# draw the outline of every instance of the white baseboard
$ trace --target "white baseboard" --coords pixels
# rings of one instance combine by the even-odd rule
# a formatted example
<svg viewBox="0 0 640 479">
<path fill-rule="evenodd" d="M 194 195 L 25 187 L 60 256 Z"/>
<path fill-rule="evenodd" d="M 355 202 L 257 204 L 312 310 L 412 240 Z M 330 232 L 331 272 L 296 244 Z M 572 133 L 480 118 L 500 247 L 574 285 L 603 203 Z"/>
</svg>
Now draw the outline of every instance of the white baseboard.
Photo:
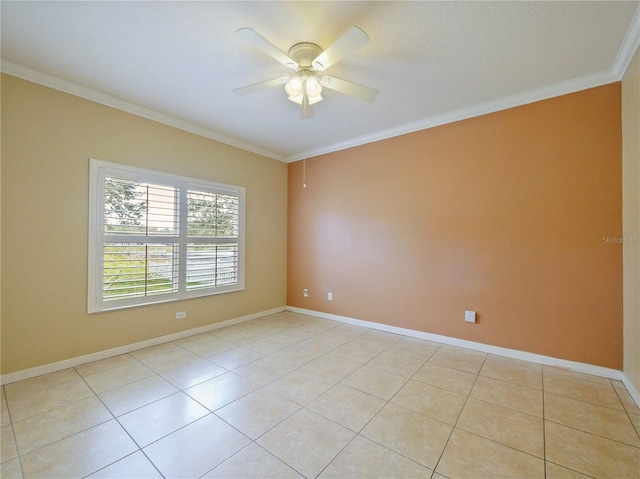
<svg viewBox="0 0 640 479">
<path fill-rule="evenodd" d="M 639 403 L 637 392 L 627 377 L 622 371 L 590 364 L 572 361 L 506 348 L 449 337 L 378 323 L 300 308 L 287 306 L 286 310 L 298 313 L 364 327 L 442 343 L 506 357 L 532 362 L 544 365 L 560 367 L 574 371 L 623 381 L 633 396 L 635 391 L 634 400 Z"/>
<path fill-rule="evenodd" d="M 636 387 L 631 381 L 627 375 L 623 371 L 622 376 L 622 381 L 625 385 L 632 398 L 638 407 L 640 408 L 640 393 Z"/>
<path fill-rule="evenodd" d="M 229 326 L 284 311 L 286 307 L 280 307 L 216 323 L 146 340 L 139 342 L 93 353 L 48 364 L 14 372 L 3 375 L 0 375 L 0 385 L 7 384 L 54 372 L 87 363 L 131 352 L 137 350 L 175 340 Z"/>
<path fill-rule="evenodd" d="M 533 362 L 540 364 L 559 367 L 579 372 L 622 381 L 635 402 L 640 408 L 640 395 L 638 390 L 625 373 L 618 370 L 516 350 L 444 336 L 368 321 L 290 306 L 286 306 L 260 312 L 147 340 L 32 368 L 18 371 L 0 376 L 0 385 L 7 384 L 54 372 L 87 363 L 127 353 L 152 346 L 225 327 L 277 313 L 285 310 L 316 317 L 422 339 L 433 341 L 506 357 Z"/>
</svg>

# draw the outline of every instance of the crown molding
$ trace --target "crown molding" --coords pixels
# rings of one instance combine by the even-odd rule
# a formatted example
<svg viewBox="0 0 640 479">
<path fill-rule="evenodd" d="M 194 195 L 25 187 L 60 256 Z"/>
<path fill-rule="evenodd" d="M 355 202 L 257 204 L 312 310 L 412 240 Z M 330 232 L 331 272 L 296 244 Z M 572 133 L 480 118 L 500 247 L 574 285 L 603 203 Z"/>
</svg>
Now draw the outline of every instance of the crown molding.
<svg viewBox="0 0 640 479">
<path fill-rule="evenodd" d="M 3 58 L 0 62 L 0 72 L 76 96 L 175 128 L 231 146 L 279 161 L 287 162 L 283 156 L 269 150 L 238 140 L 175 117 L 136 104 L 53 76 L 45 74 Z"/>
<path fill-rule="evenodd" d="M 625 73 L 640 45 L 640 6 L 639 4 L 619 50 L 613 65 L 612 70 L 620 81 Z"/>
<path fill-rule="evenodd" d="M 342 142 L 332 144 L 322 148 L 306 151 L 286 158 L 287 164 L 303 159 L 330 153 L 374 142 L 467 119 L 556 97 L 619 81 L 619 77 L 611 70 L 585 76 L 502 98 L 497 100 L 454 111 L 361 136 Z"/>
<path fill-rule="evenodd" d="M 640 6 L 628 30 L 613 67 L 609 70 L 539 88 L 470 107 L 461 109 L 357 137 L 341 142 L 330 144 L 320 148 L 305 151 L 286 157 L 249 143 L 238 140 L 160 112 L 45 74 L 7 60 L 2 60 L 0 64 L 1 72 L 77 96 L 207 138 L 279 161 L 289 163 L 403 135 L 487 114 L 492 113 L 615 82 L 620 81 L 640 44 Z"/>
</svg>

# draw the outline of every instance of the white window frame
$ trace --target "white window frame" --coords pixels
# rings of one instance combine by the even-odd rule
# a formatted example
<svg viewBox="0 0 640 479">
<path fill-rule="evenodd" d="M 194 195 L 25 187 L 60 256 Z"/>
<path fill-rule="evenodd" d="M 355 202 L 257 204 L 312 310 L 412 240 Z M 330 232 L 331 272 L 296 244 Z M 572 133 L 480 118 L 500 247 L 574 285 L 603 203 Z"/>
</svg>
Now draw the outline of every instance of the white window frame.
<svg viewBox="0 0 640 479">
<path fill-rule="evenodd" d="M 88 261 L 88 313 L 94 313 L 132 307 L 245 290 L 245 188 L 154 171 L 90 158 Z M 104 229 L 104 184 L 106 176 L 174 187 L 180 190 L 179 214 L 178 259 L 179 257 L 178 291 L 134 298 L 103 300 L 103 269 L 105 236 Z M 188 189 L 238 197 L 239 204 L 238 219 L 238 253 L 237 284 L 205 288 L 188 291 L 186 287 L 187 243 L 193 243 L 193 237 L 187 238 L 187 204 L 186 197 Z M 157 237 L 159 243 L 163 237 Z"/>
</svg>

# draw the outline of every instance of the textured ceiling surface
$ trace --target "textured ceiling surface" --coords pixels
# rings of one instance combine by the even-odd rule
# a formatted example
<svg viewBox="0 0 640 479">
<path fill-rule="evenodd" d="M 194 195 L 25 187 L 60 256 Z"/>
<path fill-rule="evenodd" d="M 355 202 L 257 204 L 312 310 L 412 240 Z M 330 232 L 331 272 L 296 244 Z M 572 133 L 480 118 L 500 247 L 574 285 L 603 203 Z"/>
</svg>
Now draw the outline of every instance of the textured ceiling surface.
<svg viewBox="0 0 640 479">
<path fill-rule="evenodd" d="M 638 45 L 639 30 L 638 1 L 504 2 L 269 2 L 216 1 L 206 2 L 18 2 L 0 2 L 2 71 L 96 100 L 284 161 L 289 161 L 537 99 L 619 80 L 620 70 Z M 380 89 L 379 97 L 371 104 L 333 91 L 323 91 L 324 100 L 315 106 L 315 117 L 301 121 L 299 106 L 287 100 L 283 85 L 242 97 L 233 93 L 232 89 L 290 73 L 285 67 L 241 39 L 234 31 L 246 26 L 254 29 L 284 52 L 297 42 L 312 42 L 326 48 L 355 24 L 368 34 L 371 42 L 330 68 L 329 75 Z"/>
</svg>

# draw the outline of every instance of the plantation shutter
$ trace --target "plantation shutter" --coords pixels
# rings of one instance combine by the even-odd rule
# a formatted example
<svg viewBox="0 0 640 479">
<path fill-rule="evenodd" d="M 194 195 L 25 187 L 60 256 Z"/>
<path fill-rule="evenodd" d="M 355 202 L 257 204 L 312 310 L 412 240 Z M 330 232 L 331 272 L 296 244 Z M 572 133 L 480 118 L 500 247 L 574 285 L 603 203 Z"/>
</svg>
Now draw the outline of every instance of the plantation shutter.
<svg viewBox="0 0 640 479">
<path fill-rule="evenodd" d="M 90 231 L 89 312 L 94 312 L 151 303 L 240 290 L 244 288 L 244 244 L 243 239 L 244 189 L 237 187 L 196 180 L 92 160 L 91 167 L 91 199 L 92 203 L 90 223 L 96 228 Z"/>
</svg>

